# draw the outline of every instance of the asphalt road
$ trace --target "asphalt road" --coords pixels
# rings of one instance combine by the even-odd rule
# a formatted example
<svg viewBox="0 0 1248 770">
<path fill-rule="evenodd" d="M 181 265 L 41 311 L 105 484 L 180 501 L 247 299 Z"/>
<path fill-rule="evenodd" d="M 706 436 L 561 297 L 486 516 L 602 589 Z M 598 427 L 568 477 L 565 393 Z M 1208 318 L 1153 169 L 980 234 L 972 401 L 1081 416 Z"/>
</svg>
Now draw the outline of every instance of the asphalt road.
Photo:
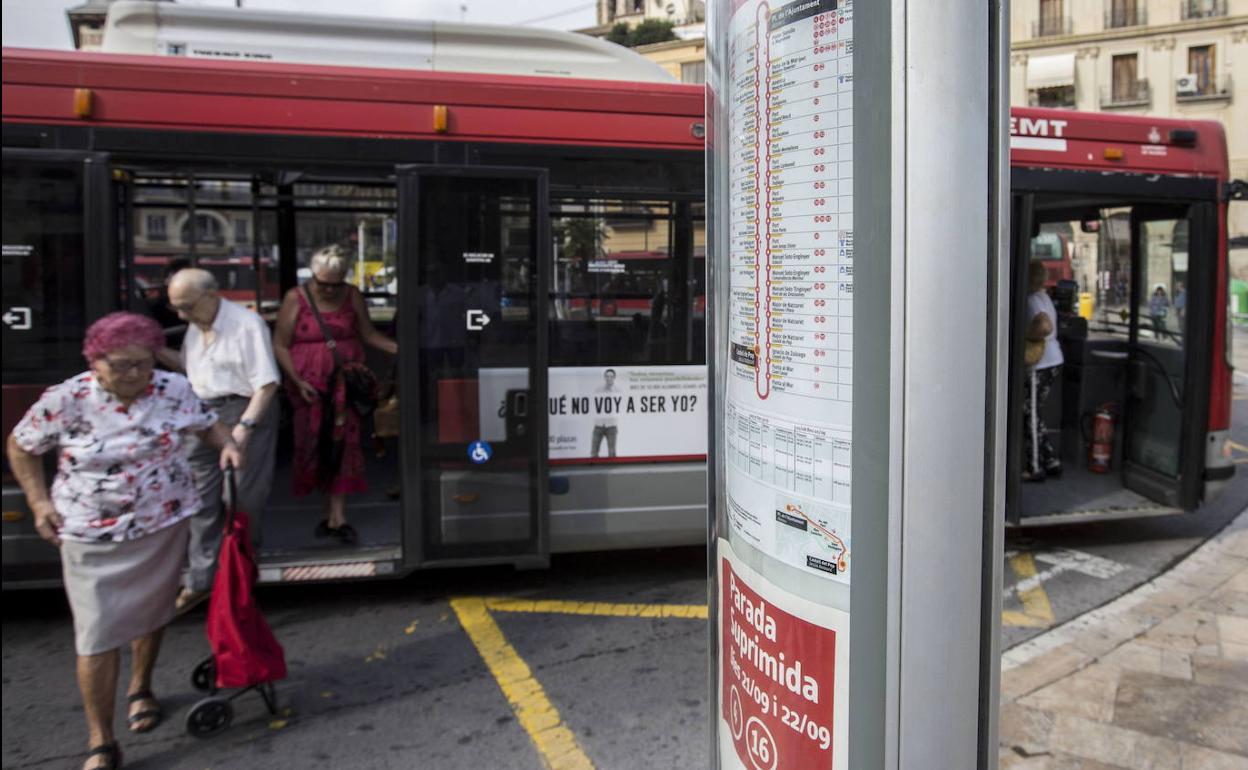
<svg viewBox="0 0 1248 770">
<path fill-rule="evenodd" d="M 690 548 L 556 557 L 550 570 L 530 573 L 498 568 L 426 572 L 396 582 L 261 588 L 259 598 L 287 652 L 291 678 L 278 686 L 281 711 L 271 717 L 253 692 L 237 699 L 235 724 L 213 739 L 193 739 L 184 730 L 185 715 L 201 695 L 190 686 L 190 671 L 207 654 L 202 609 L 170 627 L 154 687 L 169 715 L 161 728 L 141 737 L 122 733 L 127 767 L 227 770 L 233 768 L 542 768 L 541 751 L 577 750 L 598 768 L 681 768 L 703 766 L 709 742 L 706 623 L 698 617 L 646 617 L 647 608 L 672 605 L 692 611 L 706 604 L 705 551 Z M 1243 472 L 1219 502 L 1192 515 L 1037 530 L 1010 536 L 1005 579 L 1015 587 L 1005 606 L 1022 625 L 1002 624 L 1005 648 L 1108 601 L 1155 576 L 1211 535 L 1248 504 L 1248 474 Z M 3 633 L 3 768 L 77 767 L 86 737 L 73 675 L 72 629 L 65 600 L 59 591 L 5 594 Z M 1241 378 L 1235 404 L 1235 441 L 1248 447 L 1248 378 Z M 479 596 L 605 603 L 603 605 L 487 606 Z M 1031 581 L 1026 605 L 1016 590 L 1028 559 L 1043 579 Z M 528 727 L 559 724 L 565 726 L 532 739 Z M 618 611 L 624 616 L 569 613 Z"/>
</svg>

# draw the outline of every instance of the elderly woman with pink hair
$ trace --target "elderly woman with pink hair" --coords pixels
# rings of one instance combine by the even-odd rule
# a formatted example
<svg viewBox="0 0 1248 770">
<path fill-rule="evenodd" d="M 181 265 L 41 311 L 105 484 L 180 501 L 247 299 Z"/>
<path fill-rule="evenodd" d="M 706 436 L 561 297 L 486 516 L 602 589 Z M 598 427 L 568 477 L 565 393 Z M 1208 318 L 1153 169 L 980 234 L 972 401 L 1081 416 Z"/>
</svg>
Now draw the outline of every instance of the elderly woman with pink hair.
<svg viewBox="0 0 1248 770">
<path fill-rule="evenodd" d="M 74 621 L 78 684 L 84 701 L 90 743 L 85 768 L 117 768 L 122 757 L 113 733 L 113 708 L 119 673 L 119 648 L 129 645 L 134 660 L 129 685 L 129 729 L 137 734 L 151 730 L 161 721 L 161 708 L 150 687 L 164 626 L 171 620 L 188 538 L 188 520 L 201 506 L 185 450 L 186 434 L 195 434 L 221 451 L 221 466 L 242 464 L 242 454 L 214 413 L 198 400 L 184 376 L 154 369 L 156 352 L 165 344 L 161 328 L 149 318 L 131 313 L 113 313 L 95 322 L 87 331 L 83 351 L 91 369 L 46 390 L 14 429 L 7 442 L 10 464 L 32 510 L 38 535 L 60 548 L 64 582 Z M 59 464 L 49 493 L 40 456 L 55 450 Z"/>
</svg>

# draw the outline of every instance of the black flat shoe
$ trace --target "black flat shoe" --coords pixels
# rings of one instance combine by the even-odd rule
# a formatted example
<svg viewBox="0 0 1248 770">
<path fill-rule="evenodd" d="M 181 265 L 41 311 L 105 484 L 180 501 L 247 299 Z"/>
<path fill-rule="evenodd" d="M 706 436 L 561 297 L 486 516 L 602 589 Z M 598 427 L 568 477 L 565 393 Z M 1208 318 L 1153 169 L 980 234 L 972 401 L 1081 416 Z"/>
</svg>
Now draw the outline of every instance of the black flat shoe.
<svg viewBox="0 0 1248 770">
<path fill-rule="evenodd" d="M 315 537 L 321 538 L 325 538 L 336 534 L 336 530 L 328 525 L 328 520 L 321 520 L 316 526 L 314 532 Z"/>
<path fill-rule="evenodd" d="M 1059 478 L 1062 474 L 1063 468 L 1061 464 L 1058 464 L 1046 467 L 1045 472 L 1046 477 Z"/>
<path fill-rule="evenodd" d="M 94 766 L 95 770 L 116 770 L 122 767 L 122 754 L 118 743 L 114 741 L 110 743 L 94 747 L 87 753 L 87 760 L 90 760 L 93 756 L 101 755 L 105 756 L 105 762 Z"/>
<path fill-rule="evenodd" d="M 344 523 L 343 525 L 333 530 L 334 535 L 338 537 L 341 542 L 346 545 L 355 545 L 358 540 L 358 535 L 355 529 L 349 524 Z"/>
</svg>

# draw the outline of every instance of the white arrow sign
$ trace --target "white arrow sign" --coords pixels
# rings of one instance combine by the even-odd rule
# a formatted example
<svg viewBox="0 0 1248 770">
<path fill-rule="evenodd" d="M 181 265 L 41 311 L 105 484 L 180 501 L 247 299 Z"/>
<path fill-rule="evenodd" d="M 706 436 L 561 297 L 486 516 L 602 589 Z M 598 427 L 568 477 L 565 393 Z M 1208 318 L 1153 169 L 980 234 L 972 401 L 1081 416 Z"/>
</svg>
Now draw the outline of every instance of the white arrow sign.
<svg viewBox="0 0 1248 770">
<path fill-rule="evenodd" d="M 484 311 L 477 309 L 469 309 L 467 312 L 467 329 L 475 331 L 483 330 L 490 322 L 490 318 Z"/>
<path fill-rule="evenodd" d="M 32 327 L 32 310 L 28 307 L 14 307 L 6 311 L 0 319 L 13 330 L 30 330 Z"/>
</svg>

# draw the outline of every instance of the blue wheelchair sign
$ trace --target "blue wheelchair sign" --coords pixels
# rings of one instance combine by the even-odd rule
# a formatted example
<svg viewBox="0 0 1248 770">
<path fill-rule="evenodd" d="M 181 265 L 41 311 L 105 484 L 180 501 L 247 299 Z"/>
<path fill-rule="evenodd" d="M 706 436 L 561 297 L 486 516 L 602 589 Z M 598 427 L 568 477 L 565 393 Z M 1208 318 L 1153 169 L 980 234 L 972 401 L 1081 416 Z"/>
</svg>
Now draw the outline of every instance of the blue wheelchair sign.
<svg viewBox="0 0 1248 770">
<path fill-rule="evenodd" d="M 492 453 L 492 449 L 489 443 L 482 441 L 475 441 L 470 444 L 468 448 L 468 457 L 473 463 L 482 464 L 490 460 Z"/>
</svg>

